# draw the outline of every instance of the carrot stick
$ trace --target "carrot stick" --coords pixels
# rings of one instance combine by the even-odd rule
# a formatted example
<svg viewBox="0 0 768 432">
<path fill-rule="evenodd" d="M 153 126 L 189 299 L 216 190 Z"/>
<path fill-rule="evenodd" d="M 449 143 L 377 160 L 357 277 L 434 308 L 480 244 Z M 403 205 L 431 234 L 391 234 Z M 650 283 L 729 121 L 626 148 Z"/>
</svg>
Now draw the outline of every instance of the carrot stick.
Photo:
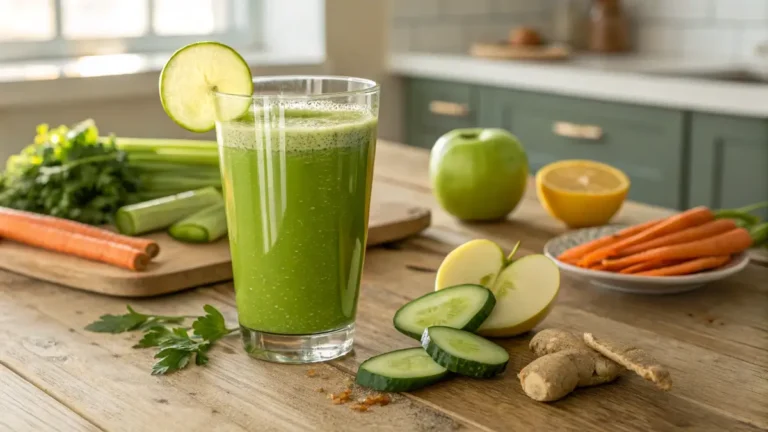
<svg viewBox="0 0 768 432">
<path fill-rule="evenodd" d="M 605 236 L 577 246 L 570 248 L 559 255 L 557 259 L 561 261 L 570 263 L 581 258 L 588 253 L 636 234 L 660 222 L 660 220 L 653 220 L 644 223 L 628 227 L 611 235 Z"/>
<path fill-rule="evenodd" d="M 10 218 L 21 218 L 36 223 L 95 238 L 123 244 L 144 252 L 151 258 L 157 256 L 160 250 L 158 244 L 151 240 L 121 235 L 110 231 L 66 219 L 43 215 L 2 207 L 0 207 L 0 221 Z"/>
<path fill-rule="evenodd" d="M 737 226 L 731 219 L 721 219 L 708 222 L 701 225 L 690 228 L 660 237 L 656 239 L 638 244 L 627 248 L 621 251 L 622 256 L 630 255 L 659 247 L 685 243 L 709 237 L 737 228 Z"/>
<path fill-rule="evenodd" d="M 672 233 L 691 227 L 700 225 L 715 219 L 711 210 L 705 207 L 701 206 L 670 217 L 649 228 L 619 242 L 598 249 L 588 254 L 580 260 L 579 265 L 590 265 L 614 256 L 626 248 Z"/>
<path fill-rule="evenodd" d="M 113 242 L 66 231 L 61 229 L 17 218 L 8 218 L 0 223 L 0 236 L 12 240 L 29 245 L 84 258 L 102 262 L 133 270 L 141 270 L 145 269 L 150 257 L 143 252 L 120 243 Z"/>
<path fill-rule="evenodd" d="M 637 275 L 644 276 L 669 276 L 684 275 L 712 269 L 719 267 L 725 264 L 731 259 L 729 255 L 725 255 L 723 256 L 701 257 L 670 266 L 637 273 Z"/>
<path fill-rule="evenodd" d="M 683 259 L 691 259 L 696 258 L 729 255 L 741 252 L 749 248 L 753 242 L 748 231 L 742 228 L 737 228 L 715 236 L 682 244 L 657 248 L 613 260 L 607 260 L 603 262 L 608 268 L 619 269 L 625 268 L 635 264 L 651 261 Z"/>
<path fill-rule="evenodd" d="M 638 273 L 643 271 L 652 270 L 659 268 L 666 267 L 684 262 L 680 260 L 663 260 L 661 261 L 649 261 L 631 265 L 620 270 L 619 273 L 624 274 L 633 274 Z"/>
</svg>

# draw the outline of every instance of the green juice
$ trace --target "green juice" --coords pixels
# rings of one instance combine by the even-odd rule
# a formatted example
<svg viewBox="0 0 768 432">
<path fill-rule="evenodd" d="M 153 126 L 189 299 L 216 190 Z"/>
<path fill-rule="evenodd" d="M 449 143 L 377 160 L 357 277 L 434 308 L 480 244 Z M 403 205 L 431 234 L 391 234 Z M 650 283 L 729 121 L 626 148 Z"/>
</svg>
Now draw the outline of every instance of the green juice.
<svg viewBox="0 0 768 432">
<path fill-rule="evenodd" d="M 248 329 L 277 334 L 313 334 L 338 329 L 354 322 L 365 249 L 377 125 L 376 117 L 361 111 L 286 109 L 281 114 L 267 113 L 268 121 L 252 119 L 217 123 L 237 306 L 240 324 Z"/>
</svg>

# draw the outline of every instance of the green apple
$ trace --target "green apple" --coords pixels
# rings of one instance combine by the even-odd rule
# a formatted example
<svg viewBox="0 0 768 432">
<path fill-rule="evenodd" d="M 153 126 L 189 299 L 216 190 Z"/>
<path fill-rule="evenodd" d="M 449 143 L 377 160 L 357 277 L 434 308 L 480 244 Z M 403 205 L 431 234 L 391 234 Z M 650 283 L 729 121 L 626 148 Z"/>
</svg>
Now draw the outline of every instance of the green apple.
<svg viewBox="0 0 768 432">
<path fill-rule="evenodd" d="M 473 240 L 460 246 L 447 255 L 441 264 L 436 275 L 435 289 L 440 290 L 451 286 L 463 284 L 477 284 L 485 286 L 493 292 L 496 299 L 496 306 L 476 333 L 490 337 L 510 337 L 530 331 L 550 313 L 559 290 L 560 280 L 559 270 L 552 260 L 545 256 L 538 254 L 530 255 L 514 260 L 512 256 L 518 247 L 505 259 L 502 249 L 495 243 L 489 240 Z"/>
<path fill-rule="evenodd" d="M 525 191 L 528 174 L 528 165 L 526 153 L 520 141 L 506 130 L 493 128 L 489 129 L 471 128 L 469 129 L 457 129 L 447 133 L 438 139 L 431 151 L 429 169 L 432 188 L 439 203 L 447 212 L 462 220 L 496 220 L 504 218 L 517 206 Z"/>
</svg>

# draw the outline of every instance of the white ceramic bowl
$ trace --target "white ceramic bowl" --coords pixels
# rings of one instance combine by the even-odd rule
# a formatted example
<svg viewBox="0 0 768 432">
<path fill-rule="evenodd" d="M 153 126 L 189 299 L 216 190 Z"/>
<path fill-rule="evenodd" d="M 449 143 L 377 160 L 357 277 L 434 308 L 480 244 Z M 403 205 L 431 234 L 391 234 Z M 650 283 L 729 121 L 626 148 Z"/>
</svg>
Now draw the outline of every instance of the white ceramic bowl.
<svg viewBox="0 0 768 432">
<path fill-rule="evenodd" d="M 569 248 L 616 232 L 625 227 L 616 225 L 610 225 L 601 227 L 582 229 L 566 233 L 547 242 L 544 247 L 544 254 L 551 258 L 562 271 L 585 279 L 596 286 L 624 292 L 642 294 L 671 294 L 691 291 L 711 282 L 723 279 L 740 271 L 748 264 L 749 258 L 745 252 L 734 257 L 730 263 L 720 269 L 684 276 L 666 276 L 662 277 L 630 275 L 586 269 L 559 261 L 556 257 Z"/>
</svg>

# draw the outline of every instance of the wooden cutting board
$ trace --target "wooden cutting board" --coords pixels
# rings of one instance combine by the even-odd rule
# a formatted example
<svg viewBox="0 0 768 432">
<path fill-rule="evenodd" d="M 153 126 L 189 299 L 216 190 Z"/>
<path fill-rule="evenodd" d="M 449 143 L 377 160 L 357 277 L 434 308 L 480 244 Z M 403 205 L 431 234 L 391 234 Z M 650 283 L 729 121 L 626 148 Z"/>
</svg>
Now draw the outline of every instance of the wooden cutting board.
<svg viewBox="0 0 768 432">
<path fill-rule="evenodd" d="M 570 55 L 570 49 L 564 46 L 558 45 L 550 45 L 526 47 L 520 47 L 505 43 L 474 43 L 470 50 L 470 54 L 477 57 L 496 59 L 527 60 L 562 60 L 567 59 Z"/>
<path fill-rule="evenodd" d="M 194 287 L 232 279 L 230 252 L 226 238 L 210 244 L 192 245 L 175 241 L 162 231 L 145 237 L 158 241 L 161 251 L 145 272 L 135 272 L 54 252 L 35 248 L 5 240 L 0 241 L 0 268 L 34 278 L 48 281 L 71 287 L 103 294 L 124 297 L 144 297 L 170 293 Z M 372 202 L 367 245 L 372 246 L 399 240 L 421 232 L 429 226 L 431 215 L 428 209 L 397 203 L 380 203 Z"/>
</svg>

